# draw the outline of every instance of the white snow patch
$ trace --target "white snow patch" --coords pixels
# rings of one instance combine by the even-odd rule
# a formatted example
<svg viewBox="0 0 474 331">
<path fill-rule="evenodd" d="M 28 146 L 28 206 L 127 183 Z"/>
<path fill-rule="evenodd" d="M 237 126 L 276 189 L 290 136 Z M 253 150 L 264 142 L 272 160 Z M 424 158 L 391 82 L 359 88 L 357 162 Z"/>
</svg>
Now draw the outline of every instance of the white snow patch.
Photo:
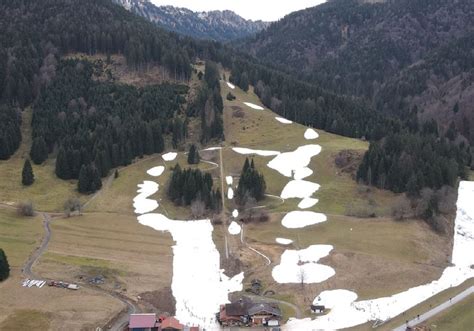
<svg viewBox="0 0 474 331">
<path fill-rule="evenodd" d="M 281 153 L 277 151 L 263 150 L 258 150 L 246 148 L 242 148 L 238 147 L 236 148 L 232 148 L 234 152 L 239 153 L 237 154 L 248 155 L 255 154 L 261 156 L 273 156 L 278 155 Z"/>
<path fill-rule="evenodd" d="M 275 238 L 276 242 L 282 245 L 289 245 L 294 242 L 292 241 L 294 240 L 289 239 L 281 238 Z"/>
<path fill-rule="evenodd" d="M 159 166 L 152 168 L 147 171 L 147 172 L 150 176 L 157 177 L 161 176 L 165 169 L 165 167 L 163 166 Z"/>
<path fill-rule="evenodd" d="M 304 168 L 297 169 L 294 171 L 293 176 L 294 179 L 299 180 L 303 179 L 312 175 L 313 173 L 313 172 L 310 168 L 306 167 L 302 167 Z"/>
<path fill-rule="evenodd" d="M 302 199 L 311 197 L 320 187 L 320 185 L 312 182 L 301 180 L 292 180 L 285 186 L 280 196 L 283 199 L 298 198 Z"/>
<path fill-rule="evenodd" d="M 304 137 L 308 140 L 313 140 L 318 138 L 319 136 L 319 134 L 313 129 L 309 128 L 305 131 Z"/>
<path fill-rule="evenodd" d="M 229 88 L 234 89 L 235 89 L 235 85 L 229 82 L 226 82 Z"/>
<path fill-rule="evenodd" d="M 255 110 L 264 110 L 264 108 L 260 106 L 256 105 L 252 103 L 246 102 L 244 102 L 245 105 Z"/>
<path fill-rule="evenodd" d="M 168 153 L 163 155 L 162 154 L 162 158 L 166 161 L 172 161 L 176 159 L 177 155 L 177 153 L 171 152 Z"/>
<path fill-rule="evenodd" d="M 474 277 L 474 269 L 470 266 L 474 265 L 474 221 L 474 182 L 460 182 L 457 206 L 457 214 L 455 222 L 455 230 L 452 257 L 452 266 L 446 268 L 440 278 L 430 283 L 415 287 L 389 297 L 353 302 L 348 304 L 349 299 L 339 302 L 334 301 L 334 306 L 327 315 L 319 317 L 314 320 L 306 319 L 299 320 L 291 318 L 284 330 L 337 329 L 347 328 L 378 319 L 384 321 L 401 314 L 414 306 L 447 289 L 460 285 L 466 280 Z"/>
<path fill-rule="evenodd" d="M 294 211 L 285 215 L 281 222 L 283 226 L 290 229 L 303 228 L 307 226 L 313 225 L 327 221 L 326 215 L 319 213 L 308 211 Z"/>
<path fill-rule="evenodd" d="M 293 122 L 284 118 L 280 117 L 275 117 L 275 119 L 279 122 L 283 124 L 292 124 Z"/>
<path fill-rule="evenodd" d="M 287 250 L 282 254 L 280 264 L 274 267 L 272 271 L 272 275 L 275 281 L 279 283 L 299 283 L 303 282 L 307 284 L 312 283 L 319 283 L 324 281 L 335 275 L 334 269 L 328 266 L 316 263 L 322 258 L 328 255 L 333 248 L 331 245 L 314 245 L 302 250 Z"/>
<path fill-rule="evenodd" d="M 329 309 L 333 309 L 337 307 L 342 304 L 349 305 L 357 299 L 358 295 L 354 292 L 348 290 L 340 289 L 335 290 L 325 291 L 320 293 L 320 295 L 315 298 L 313 302 L 314 305 L 322 305 Z"/>
<path fill-rule="evenodd" d="M 228 293 L 242 290 L 243 272 L 231 278 L 226 276 L 220 266 L 220 257 L 212 238 L 213 227 L 210 220 L 187 221 L 171 220 L 160 214 L 148 214 L 137 217 L 140 223 L 159 231 L 169 231 L 176 243 L 173 247 L 173 275 L 171 288 L 176 301 L 176 316 L 183 324 L 197 325 L 210 330 L 219 330 L 214 314 L 219 310 L 219 306 L 229 302 Z"/>
<path fill-rule="evenodd" d="M 321 146 L 317 145 L 307 145 L 298 147 L 295 151 L 290 152 L 282 153 L 278 155 L 268 163 L 268 167 L 278 171 L 282 175 L 290 178 L 296 174 L 300 174 L 294 178 L 297 179 L 303 179 L 311 170 L 307 168 L 310 162 L 312 157 L 318 155 L 321 151 Z"/>
<path fill-rule="evenodd" d="M 239 214 L 238 210 L 236 209 L 234 209 L 233 213 L 232 211 L 232 216 L 235 218 L 237 218 Z"/>
<path fill-rule="evenodd" d="M 232 176 L 228 176 L 227 175 L 226 180 L 227 185 L 232 185 L 233 183 L 233 178 Z"/>
<path fill-rule="evenodd" d="M 138 185 L 139 189 L 137 191 L 138 195 L 133 199 L 133 205 L 135 209 L 135 214 L 143 214 L 148 213 L 153 211 L 159 207 L 158 201 L 151 199 L 147 198 L 159 191 L 159 185 L 152 181 L 144 181 L 143 184 Z"/>
<path fill-rule="evenodd" d="M 230 187 L 229 186 L 227 196 L 229 200 L 232 200 L 234 196 L 234 192 L 232 188 Z"/>
<path fill-rule="evenodd" d="M 213 151 L 222 149 L 222 147 L 212 147 L 208 148 L 203 150 L 204 151 Z"/>
<path fill-rule="evenodd" d="M 236 235 L 240 234 L 241 230 L 241 226 L 237 223 L 234 221 L 233 221 L 228 228 L 229 233 L 232 235 Z"/>
<path fill-rule="evenodd" d="M 307 209 L 312 207 L 318 203 L 319 201 L 318 199 L 310 198 L 305 198 L 298 204 L 298 208 L 303 209 Z"/>
</svg>

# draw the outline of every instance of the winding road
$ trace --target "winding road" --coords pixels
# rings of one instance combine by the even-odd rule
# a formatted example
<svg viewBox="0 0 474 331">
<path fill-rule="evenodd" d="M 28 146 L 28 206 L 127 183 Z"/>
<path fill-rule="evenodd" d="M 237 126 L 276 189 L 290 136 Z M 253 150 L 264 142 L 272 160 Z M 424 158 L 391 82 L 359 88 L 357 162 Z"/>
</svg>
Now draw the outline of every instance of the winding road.
<svg viewBox="0 0 474 331">
<path fill-rule="evenodd" d="M 121 330 L 128 324 L 128 316 L 139 311 L 139 307 L 132 300 L 121 294 L 113 291 L 103 289 L 99 287 L 85 284 L 81 284 L 82 287 L 107 295 L 122 302 L 127 308 L 114 318 L 110 324 L 105 327 L 105 329 L 114 330 Z M 51 280 L 37 274 L 32 270 L 37 261 L 38 261 L 47 248 L 52 234 L 50 224 L 52 220 L 51 215 L 47 213 L 42 213 L 44 233 L 40 246 L 32 253 L 22 268 L 22 273 L 26 278 L 35 279 L 42 279 L 47 281 Z"/>
</svg>

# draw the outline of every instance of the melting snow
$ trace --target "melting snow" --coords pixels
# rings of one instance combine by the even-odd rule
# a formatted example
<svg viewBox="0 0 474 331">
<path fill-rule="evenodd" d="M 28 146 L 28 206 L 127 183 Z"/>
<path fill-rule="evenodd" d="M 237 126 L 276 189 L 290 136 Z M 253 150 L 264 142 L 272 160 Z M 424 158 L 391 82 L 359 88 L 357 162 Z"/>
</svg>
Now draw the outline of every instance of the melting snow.
<svg viewBox="0 0 474 331">
<path fill-rule="evenodd" d="M 246 102 L 244 102 L 245 105 L 255 110 L 264 110 L 264 108 L 260 106 L 256 105 L 252 103 Z"/>
<path fill-rule="evenodd" d="M 298 228 L 302 228 L 327 221 L 326 215 L 309 211 L 294 211 L 285 215 L 282 221 L 282 225 L 287 228 L 292 229 Z"/>
<path fill-rule="evenodd" d="M 172 152 L 162 155 L 162 158 L 166 161 L 172 161 L 176 159 L 177 155 L 177 153 Z"/>
<path fill-rule="evenodd" d="M 324 281 L 335 275 L 334 269 L 328 266 L 316 263 L 322 258 L 328 255 L 333 248 L 331 245 L 314 245 L 302 250 L 287 250 L 282 254 L 280 264 L 274 267 L 272 271 L 272 275 L 275 281 L 279 283 L 299 283 L 303 282 L 307 284 L 312 283 L 319 283 Z"/>
<path fill-rule="evenodd" d="M 158 166 L 148 170 L 147 172 L 150 176 L 157 177 L 161 176 L 165 169 L 165 167 L 163 166 Z"/>
<path fill-rule="evenodd" d="M 241 231 L 241 226 L 234 221 L 233 221 L 228 228 L 229 233 L 232 235 L 236 235 L 240 233 Z"/>
<path fill-rule="evenodd" d="M 302 199 L 311 197 L 320 187 L 320 185 L 312 182 L 301 180 L 292 180 L 285 186 L 280 196 L 283 199 L 298 198 Z"/>
<path fill-rule="evenodd" d="M 293 122 L 284 118 L 280 117 L 275 117 L 275 119 L 279 122 L 283 124 L 292 124 Z"/>
<path fill-rule="evenodd" d="M 231 84 L 233 83 L 227 82 L 228 87 L 232 89 L 235 89 L 235 85 Z"/>
<path fill-rule="evenodd" d="M 433 296 L 451 287 L 457 286 L 466 280 L 474 277 L 474 269 L 470 267 L 474 264 L 474 221 L 474 182 L 460 182 L 457 206 L 457 211 L 452 258 L 453 265 L 445 269 L 440 279 L 427 284 L 415 287 L 389 297 L 384 297 L 372 300 L 359 301 L 353 302 L 356 298 L 352 294 L 351 297 L 328 293 L 333 306 L 329 314 L 319 317 L 315 320 L 305 319 L 300 320 L 290 319 L 284 330 L 334 329 L 343 329 L 378 319 L 384 321 L 398 315 Z M 320 296 L 323 300 L 328 294 L 324 292 Z"/>
<path fill-rule="evenodd" d="M 282 238 L 277 238 L 275 239 L 277 243 L 284 245 L 288 245 L 294 242 L 292 241 L 294 240 Z"/>
<path fill-rule="evenodd" d="M 232 176 L 228 176 L 227 175 L 226 180 L 227 185 L 232 185 L 233 183 L 233 178 Z"/>
<path fill-rule="evenodd" d="M 222 147 L 212 147 L 208 148 L 203 150 L 204 151 L 213 151 L 222 149 Z"/>
<path fill-rule="evenodd" d="M 236 148 L 232 148 L 234 152 L 244 155 L 249 155 L 254 154 L 262 156 L 273 156 L 278 155 L 281 153 L 277 151 L 263 150 L 258 150 L 246 148 L 242 148 L 238 147 Z"/>
<path fill-rule="evenodd" d="M 290 152 L 282 153 L 278 155 L 268 163 L 268 166 L 273 169 L 276 170 L 284 176 L 291 178 L 294 175 L 302 172 L 304 175 L 309 173 L 307 166 L 308 166 L 310 162 L 312 157 L 318 155 L 321 151 L 321 146 L 317 145 L 307 145 L 299 147 L 294 151 Z M 302 179 L 301 177 L 296 179 Z"/>
<path fill-rule="evenodd" d="M 234 192 L 232 188 L 229 188 L 228 191 L 227 196 L 229 200 L 232 200 L 234 196 Z"/>
<path fill-rule="evenodd" d="M 152 181 L 144 181 L 143 184 L 138 185 L 139 189 L 137 191 L 138 195 L 133 199 L 133 205 L 135 209 L 135 214 L 143 214 L 151 212 L 158 208 L 159 205 L 157 201 L 152 199 L 147 198 L 159 191 L 159 185 Z"/>
<path fill-rule="evenodd" d="M 233 213 L 232 211 L 232 216 L 235 218 L 237 218 L 239 214 L 238 210 L 236 209 L 234 209 Z"/>
<path fill-rule="evenodd" d="M 305 139 L 309 140 L 313 140 L 318 138 L 319 136 L 319 134 L 313 129 L 310 128 L 306 130 L 304 135 Z"/>
<path fill-rule="evenodd" d="M 318 199 L 310 198 L 305 198 L 298 204 L 298 208 L 303 209 L 307 209 L 312 207 L 318 203 L 319 201 Z"/>
<path fill-rule="evenodd" d="M 219 306 L 229 302 L 228 293 L 242 290 L 243 272 L 231 278 L 226 276 L 220 266 L 220 257 L 212 238 L 213 227 L 210 220 L 187 221 L 171 220 L 160 214 L 148 214 L 137 217 L 142 225 L 148 226 L 158 231 L 169 231 L 176 243 L 173 247 L 173 275 L 171 288 L 176 301 L 176 316 L 182 323 L 198 325 L 204 328 L 212 330 L 219 329 L 215 319 L 215 313 L 219 310 Z"/>
</svg>

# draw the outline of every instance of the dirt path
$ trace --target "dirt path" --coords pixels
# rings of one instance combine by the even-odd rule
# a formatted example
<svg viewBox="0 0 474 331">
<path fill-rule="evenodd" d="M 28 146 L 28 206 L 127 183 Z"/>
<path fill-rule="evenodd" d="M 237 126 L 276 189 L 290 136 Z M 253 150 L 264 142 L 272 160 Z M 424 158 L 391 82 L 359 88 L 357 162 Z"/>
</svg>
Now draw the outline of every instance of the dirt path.
<svg viewBox="0 0 474 331">
<path fill-rule="evenodd" d="M 474 286 L 467 289 L 439 305 L 435 307 L 423 314 L 419 315 L 406 323 L 394 329 L 393 331 L 405 331 L 409 327 L 413 327 L 419 324 L 424 322 L 438 314 L 453 306 L 467 297 L 474 294 Z"/>
<path fill-rule="evenodd" d="M 82 287 L 107 295 L 122 302 L 127 308 L 111 320 L 110 324 L 106 326 L 106 329 L 115 330 L 122 330 L 128 322 L 128 315 L 135 313 L 140 310 L 138 307 L 133 301 L 119 293 L 103 289 L 99 287 L 81 284 Z M 51 215 L 47 213 L 42 213 L 44 233 L 40 246 L 33 252 L 24 265 L 22 269 L 22 273 L 26 278 L 35 279 L 42 279 L 48 281 L 52 280 L 45 277 L 42 277 L 33 272 L 32 268 L 41 257 L 47 248 L 52 234 L 50 224 L 52 221 Z"/>
</svg>

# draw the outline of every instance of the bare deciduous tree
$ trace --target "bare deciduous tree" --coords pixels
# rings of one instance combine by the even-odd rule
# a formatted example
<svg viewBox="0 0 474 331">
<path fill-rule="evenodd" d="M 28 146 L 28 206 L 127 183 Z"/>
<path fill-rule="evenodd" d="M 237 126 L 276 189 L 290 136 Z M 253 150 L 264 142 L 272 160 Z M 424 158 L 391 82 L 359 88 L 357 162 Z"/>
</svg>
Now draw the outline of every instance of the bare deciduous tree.
<svg viewBox="0 0 474 331">
<path fill-rule="evenodd" d="M 193 217 L 198 218 L 200 218 L 204 216 L 206 211 L 206 206 L 204 202 L 200 199 L 195 199 L 191 204 L 191 210 Z"/>
<path fill-rule="evenodd" d="M 70 217 L 72 213 L 77 212 L 78 212 L 79 215 L 81 215 L 82 209 L 82 205 L 79 199 L 77 198 L 69 198 L 64 204 L 64 211 L 67 217 Z"/>
<path fill-rule="evenodd" d="M 399 197 L 392 207 L 392 216 L 393 216 L 395 220 L 403 220 L 408 218 L 413 215 L 413 211 L 409 199 L 404 195 Z"/>
<path fill-rule="evenodd" d="M 302 288 L 304 288 L 305 283 L 307 276 L 306 278 L 306 273 L 303 267 L 301 265 L 300 268 L 298 271 L 298 276 L 297 274 L 298 279 L 300 282 Z"/>
<path fill-rule="evenodd" d="M 17 206 L 17 214 L 20 216 L 27 217 L 31 217 L 35 215 L 34 207 L 32 202 L 30 201 L 26 201 L 28 202 L 20 202 Z"/>
</svg>

